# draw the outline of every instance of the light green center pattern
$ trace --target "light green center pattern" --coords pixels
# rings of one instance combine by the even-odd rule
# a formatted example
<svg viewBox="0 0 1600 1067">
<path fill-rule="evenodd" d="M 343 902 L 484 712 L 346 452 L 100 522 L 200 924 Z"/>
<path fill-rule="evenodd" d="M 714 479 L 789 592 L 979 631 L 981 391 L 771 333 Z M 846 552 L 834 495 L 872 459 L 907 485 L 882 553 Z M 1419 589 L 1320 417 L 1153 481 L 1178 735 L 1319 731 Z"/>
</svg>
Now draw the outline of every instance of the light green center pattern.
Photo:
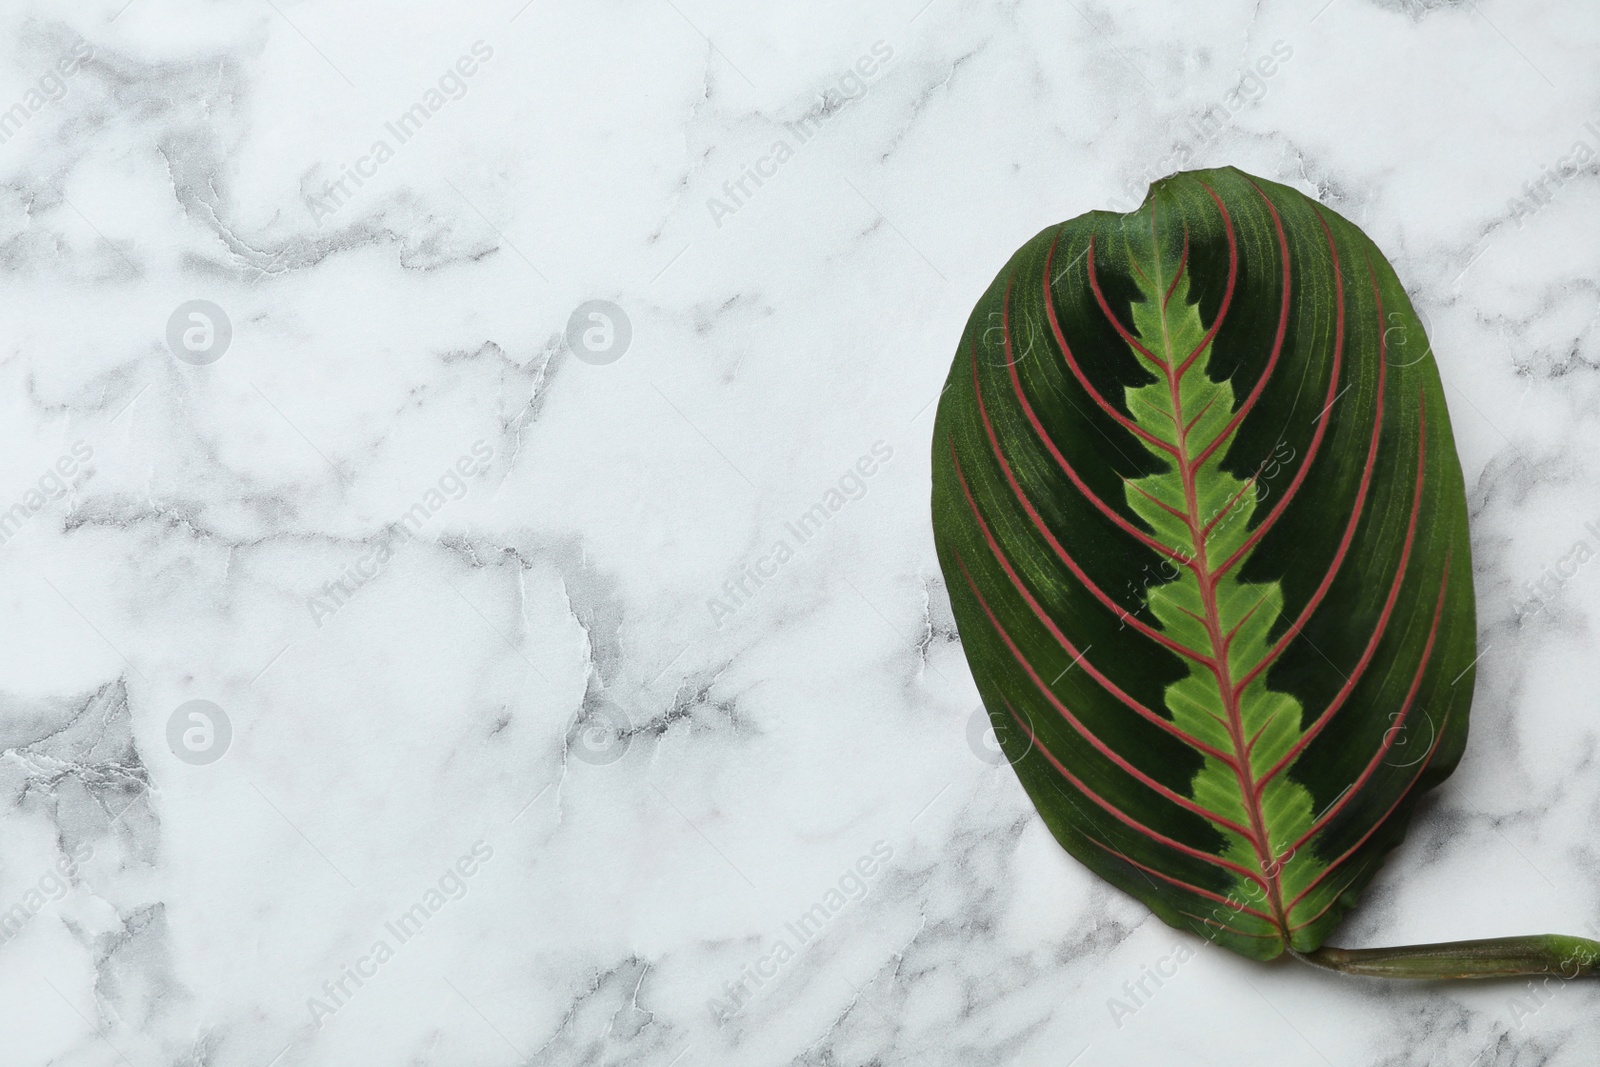
<svg viewBox="0 0 1600 1067">
<path fill-rule="evenodd" d="M 1216 666 L 1190 661 L 1190 675 L 1166 688 L 1164 700 L 1179 729 L 1239 759 L 1238 768 L 1210 756 L 1192 781 L 1192 799 L 1209 811 L 1251 829 L 1254 840 L 1219 825 L 1229 842 L 1224 857 L 1279 885 L 1270 893 L 1238 874 L 1234 897 L 1286 921 L 1283 910 L 1322 868 L 1303 846 L 1298 857 L 1288 851 L 1313 825 L 1312 797 L 1282 771 L 1267 784 L 1259 808 L 1253 802 L 1256 784 L 1299 740 L 1302 708 L 1294 697 L 1268 690 L 1264 670 L 1233 700 L 1230 691 L 1269 653 L 1268 633 L 1281 614 L 1282 596 L 1278 583 L 1248 584 L 1238 580 L 1242 559 L 1218 579 L 1213 572 L 1246 542 L 1257 503 L 1257 488 L 1222 469 L 1233 434 L 1196 467 L 1192 463 L 1226 429 L 1235 409 L 1233 387 L 1208 377 L 1209 343 L 1176 382 L 1179 367 L 1207 334 L 1197 305 L 1188 302 L 1189 278 L 1185 271 L 1162 308 L 1178 264 L 1162 264 L 1159 251 L 1136 278 L 1145 299 L 1132 303 L 1132 319 L 1137 339 L 1167 366 L 1148 367 L 1159 380 L 1124 392 L 1130 413 L 1143 429 L 1177 449 L 1177 458 L 1141 438 L 1142 445 L 1170 467 L 1167 472 L 1127 481 L 1127 502 L 1153 528 L 1155 538 L 1194 566 L 1180 565 L 1177 579 L 1148 589 L 1148 607 L 1168 636 Z M 1236 929 L 1269 934 L 1273 928 L 1259 919 L 1224 908 L 1213 919 Z M 1325 901 L 1321 885 L 1295 911 Z"/>
</svg>

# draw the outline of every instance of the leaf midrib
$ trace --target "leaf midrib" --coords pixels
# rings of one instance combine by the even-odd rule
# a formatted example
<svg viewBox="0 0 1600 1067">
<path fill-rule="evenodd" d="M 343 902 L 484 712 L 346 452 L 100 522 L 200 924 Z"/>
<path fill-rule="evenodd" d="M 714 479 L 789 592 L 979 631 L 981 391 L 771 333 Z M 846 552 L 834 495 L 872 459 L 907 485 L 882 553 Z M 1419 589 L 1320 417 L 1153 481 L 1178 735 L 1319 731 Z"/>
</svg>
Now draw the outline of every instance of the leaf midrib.
<svg viewBox="0 0 1600 1067">
<path fill-rule="evenodd" d="M 1195 353 L 1186 359 L 1181 371 L 1176 366 L 1167 316 L 1168 300 L 1155 208 L 1150 211 L 1155 292 L 1163 294 L 1158 312 L 1161 329 L 1161 371 L 1167 383 L 1171 419 L 1178 434 L 1174 456 L 1184 493 L 1185 513 L 1182 517 L 1190 537 L 1192 552 L 1187 564 L 1196 577 L 1204 612 L 1203 620 L 1213 651 L 1206 664 L 1216 681 L 1226 717 L 1225 725 L 1233 748 L 1232 766 L 1249 823 L 1251 843 L 1268 890 L 1270 906 L 1281 934 L 1287 939 L 1289 926 L 1283 906 L 1279 864 L 1274 857 L 1249 758 L 1249 748 L 1244 732 L 1239 693 L 1233 685 L 1228 649 L 1231 636 L 1224 638 L 1216 589 L 1219 576 L 1210 566 L 1206 533 L 1200 526 L 1195 463 L 1189 449 L 1190 422 L 1182 402 L 1181 381 L 1210 347 L 1228 310 L 1237 272 L 1237 242 L 1227 210 L 1218 197 L 1230 253 L 1229 287 L 1216 319 Z M 1173 287 L 1179 280 L 1175 271 Z"/>
</svg>

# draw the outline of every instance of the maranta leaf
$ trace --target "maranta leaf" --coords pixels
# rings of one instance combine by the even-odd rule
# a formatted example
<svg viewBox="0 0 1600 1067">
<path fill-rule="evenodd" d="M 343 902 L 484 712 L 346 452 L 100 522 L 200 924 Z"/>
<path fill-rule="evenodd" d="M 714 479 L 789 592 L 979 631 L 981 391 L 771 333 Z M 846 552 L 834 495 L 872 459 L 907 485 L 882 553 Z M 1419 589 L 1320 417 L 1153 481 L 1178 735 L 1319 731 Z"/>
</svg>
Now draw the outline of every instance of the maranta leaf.
<svg viewBox="0 0 1600 1067">
<path fill-rule="evenodd" d="M 972 312 L 940 402 L 933 442 L 933 515 L 938 552 L 972 673 L 1013 766 L 1052 833 L 1081 862 L 1146 903 L 1166 920 L 1259 960 L 1318 948 L 1400 839 L 1417 799 L 1453 771 L 1466 742 L 1475 657 L 1475 611 L 1463 481 L 1434 357 L 1404 290 L 1383 254 L 1355 225 L 1293 189 L 1227 169 L 1178 174 L 1157 183 L 1135 213 L 1092 212 L 1039 233 L 1015 254 Z"/>
</svg>

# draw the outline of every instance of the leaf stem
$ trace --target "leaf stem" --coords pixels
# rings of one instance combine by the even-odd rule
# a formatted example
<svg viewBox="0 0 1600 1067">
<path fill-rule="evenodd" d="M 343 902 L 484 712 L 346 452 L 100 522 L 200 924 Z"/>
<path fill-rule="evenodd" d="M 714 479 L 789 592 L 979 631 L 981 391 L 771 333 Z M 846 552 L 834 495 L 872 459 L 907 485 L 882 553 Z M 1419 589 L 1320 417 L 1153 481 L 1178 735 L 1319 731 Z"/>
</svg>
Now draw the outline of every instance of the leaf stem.
<svg viewBox="0 0 1600 1067">
<path fill-rule="evenodd" d="M 1476 979 L 1534 975 L 1549 975 L 1567 978 L 1600 976 L 1600 942 L 1580 937 L 1561 935 L 1531 935 L 1411 946 L 1350 950 L 1324 946 L 1310 953 L 1293 952 L 1296 957 L 1315 966 L 1355 975 L 1416 979 Z"/>
</svg>

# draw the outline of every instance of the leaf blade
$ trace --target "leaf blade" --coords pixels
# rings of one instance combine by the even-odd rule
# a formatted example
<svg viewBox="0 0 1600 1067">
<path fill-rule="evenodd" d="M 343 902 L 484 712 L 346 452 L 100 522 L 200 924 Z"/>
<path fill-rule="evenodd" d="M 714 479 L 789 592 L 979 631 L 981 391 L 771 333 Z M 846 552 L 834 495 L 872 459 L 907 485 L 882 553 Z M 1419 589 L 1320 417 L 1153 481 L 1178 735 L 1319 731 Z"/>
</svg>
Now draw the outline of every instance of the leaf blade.
<svg viewBox="0 0 1600 1067">
<path fill-rule="evenodd" d="M 1463 489 L 1432 356 L 1396 362 L 1389 353 L 1390 317 L 1422 335 L 1392 269 L 1356 227 L 1290 189 L 1227 170 L 1178 175 L 1155 185 L 1143 208 L 1127 217 L 1095 212 L 1039 234 L 1016 254 L 972 314 L 935 421 L 933 502 L 936 542 L 973 673 L 996 725 L 1018 724 L 1013 765 L 1053 833 L 1085 864 L 1148 903 L 1165 919 L 1258 959 L 1317 947 L 1402 833 L 1411 804 L 1452 770 L 1464 744 L 1470 691 L 1445 681 L 1470 677 L 1474 638 L 1470 582 L 1449 582 L 1450 573 L 1471 575 Z M 1433 730 L 1423 757 L 1395 765 L 1419 710 Z"/>
</svg>

